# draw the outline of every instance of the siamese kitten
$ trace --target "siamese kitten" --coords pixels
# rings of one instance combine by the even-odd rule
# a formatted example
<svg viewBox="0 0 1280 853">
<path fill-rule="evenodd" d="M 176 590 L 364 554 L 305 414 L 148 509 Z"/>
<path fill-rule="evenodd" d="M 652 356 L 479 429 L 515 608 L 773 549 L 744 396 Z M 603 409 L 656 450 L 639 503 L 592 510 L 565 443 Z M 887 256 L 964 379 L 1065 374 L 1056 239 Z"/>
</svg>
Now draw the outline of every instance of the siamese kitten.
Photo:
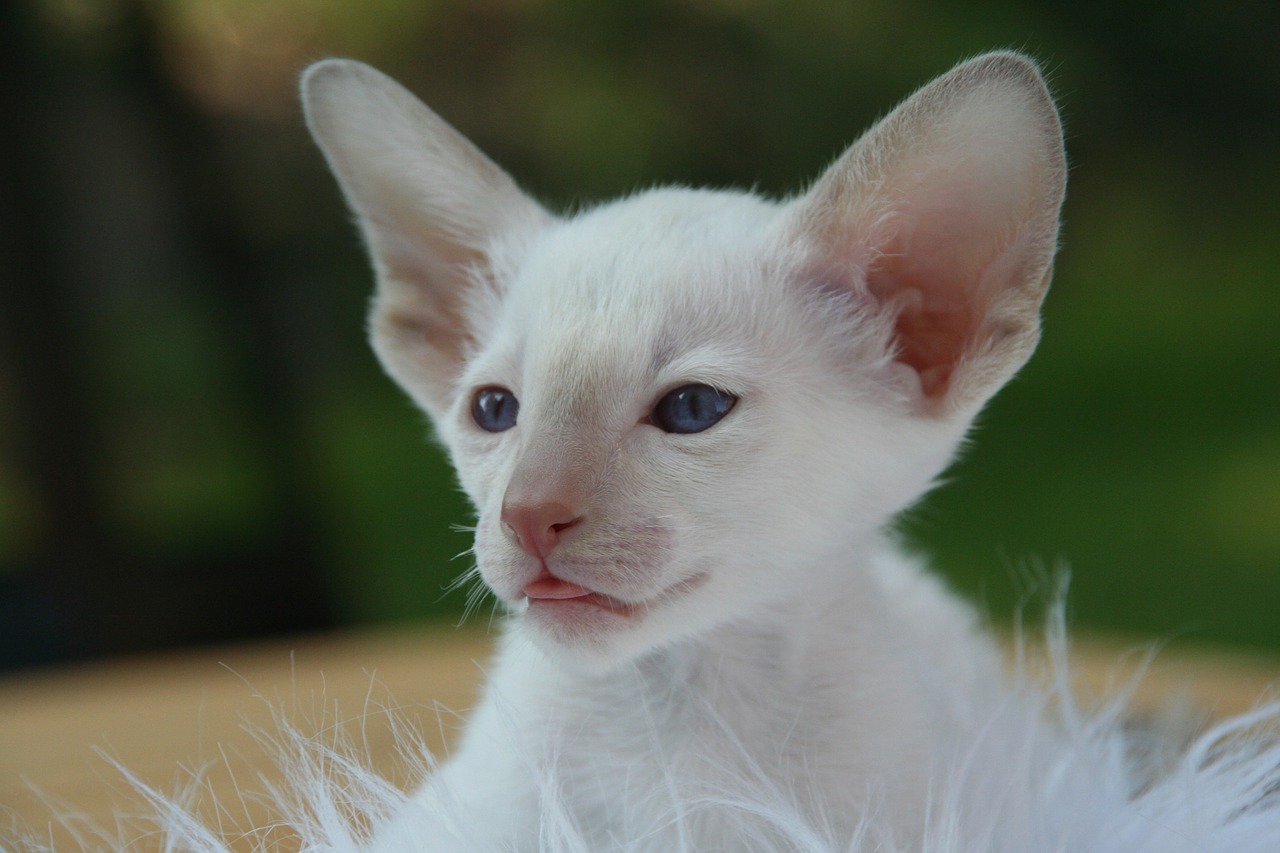
<svg viewBox="0 0 1280 853">
<path fill-rule="evenodd" d="M 511 614 L 482 698 L 457 749 L 372 843 L 377 851 L 538 850 L 548 843 L 548 796 L 586 850 L 790 850 L 774 819 L 738 795 L 745 779 L 841 849 L 869 824 L 904 850 L 921 846 L 936 769 L 977 738 L 1002 690 L 997 653 L 972 613 L 896 545 L 885 528 L 943 472 L 982 406 L 1030 357 L 1039 336 L 1038 310 L 1051 278 L 1066 171 L 1059 117 L 1037 67 L 1017 54 L 995 53 L 964 63 L 920 90 L 852 145 L 808 190 L 781 202 L 742 192 L 660 188 L 564 216 L 546 210 L 472 144 L 395 82 L 361 63 L 334 59 L 311 66 L 302 82 L 307 121 L 358 220 L 378 279 L 370 323 L 373 346 L 387 371 L 429 415 L 476 510 L 477 574 Z"/>
</svg>

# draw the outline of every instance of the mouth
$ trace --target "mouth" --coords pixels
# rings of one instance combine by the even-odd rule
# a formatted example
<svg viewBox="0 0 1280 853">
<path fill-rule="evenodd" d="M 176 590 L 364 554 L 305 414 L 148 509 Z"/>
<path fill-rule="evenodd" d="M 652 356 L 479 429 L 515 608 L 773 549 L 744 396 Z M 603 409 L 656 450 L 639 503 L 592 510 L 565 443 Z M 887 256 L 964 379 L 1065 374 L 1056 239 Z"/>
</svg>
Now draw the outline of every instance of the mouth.
<svg viewBox="0 0 1280 853">
<path fill-rule="evenodd" d="M 639 603 L 627 602 L 584 587 L 579 584 L 559 578 L 544 569 L 537 577 L 525 584 L 522 590 L 531 609 L 536 609 L 546 613 L 571 613 L 577 611 L 599 611 L 626 618 L 634 618 L 643 614 L 650 606 L 683 594 L 701 585 L 708 577 L 703 573 L 666 588 L 651 598 Z"/>
<path fill-rule="evenodd" d="M 583 607 L 607 612 L 626 617 L 632 617 L 643 605 L 631 604 L 586 588 L 578 584 L 556 577 L 544 569 L 537 577 L 525 584 L 523 591 L 530 607 L 551 611 L 572 610 Z"/>
</svg>

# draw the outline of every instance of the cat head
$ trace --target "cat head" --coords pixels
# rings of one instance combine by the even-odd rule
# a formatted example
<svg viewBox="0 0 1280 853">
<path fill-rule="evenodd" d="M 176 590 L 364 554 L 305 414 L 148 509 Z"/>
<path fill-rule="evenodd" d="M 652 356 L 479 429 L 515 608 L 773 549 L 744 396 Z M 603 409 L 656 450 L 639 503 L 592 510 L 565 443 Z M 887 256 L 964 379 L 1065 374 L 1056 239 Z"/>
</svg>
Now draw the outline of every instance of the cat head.
<svg viewBox="0 0 1280 853">
<path fill-rule="evenodd" d="M 389 374 L 430 415 L 478 515 L 475 549 L 482 579 L 552 653 L 606 665 L 736 619 L 753 618 L 822 588 L 819 578 L 851 569 L 858 541 L 928 491 L 985 401 L 1027 360 L 1039 336 L 1038 309 L 1050 279 L 1066 171 L 1057 112 L 1033 63 L 1004 52 L 968 61 L 919 91 L 851 146 L 807 192 L 781 203 L 742 193 L 660 188 L 564 217 L 546 211 L 479 150 L 399 85 L 364 64 L 336 59 L 313 65 L 302 80 L 307 120 L 359 221 L 378 279 L 370 320 L 373 346 Z"/>
</svg>

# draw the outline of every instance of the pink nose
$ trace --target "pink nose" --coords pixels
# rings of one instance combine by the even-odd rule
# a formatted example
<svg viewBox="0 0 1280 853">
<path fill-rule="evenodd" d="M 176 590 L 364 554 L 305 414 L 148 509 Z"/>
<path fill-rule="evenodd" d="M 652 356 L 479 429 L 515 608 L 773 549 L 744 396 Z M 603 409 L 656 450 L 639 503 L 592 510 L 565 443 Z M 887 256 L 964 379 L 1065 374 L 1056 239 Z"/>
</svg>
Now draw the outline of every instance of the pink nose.
<svg viewBox="0 0 1280 853">
<path fill-rule="evenodd" d="M 542 560 L 558 545 L 563 532 L 580 523 L 582 519 L 571 509 L 558 501 L 534 504 L 505 504 L 501 516 L 504 528 L 524 551 Z"/>
</svg>

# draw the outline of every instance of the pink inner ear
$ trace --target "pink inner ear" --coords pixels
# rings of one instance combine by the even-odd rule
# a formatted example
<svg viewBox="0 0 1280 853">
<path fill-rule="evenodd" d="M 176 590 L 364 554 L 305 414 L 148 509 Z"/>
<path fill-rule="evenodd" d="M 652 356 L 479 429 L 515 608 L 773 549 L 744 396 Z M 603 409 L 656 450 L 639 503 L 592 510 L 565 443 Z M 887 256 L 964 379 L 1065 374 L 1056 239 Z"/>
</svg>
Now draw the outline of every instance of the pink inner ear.
<svg viewBox="0 0 1280 853">
<path fill-rule="evenodd" d="M 868 273 L 867 287 L 880 306 L 896 313 L 895 334 L 899 361 L 917 371 L 924 396 L 936 399 L 946 395 L 959 362 L 978 346 L 993 298 L 1002 288 L 1014 284 L 1001 275 L 990 275 L 1003 264 L 995 263 L 1001 248 L 993 243 L 991 226 L 980 211 L 934 210 L 913 221 L 908 232 L 895 235 Z"/>
<path fill-rule="evenodd" d="M 922 305 L 906 307 L 898 313 L 895 326 L 895 334 L 899 347 L 898 360 L 914 369 L 918 374 L 923 395 L 930 398 L 940 398 L 945 395 L 955 368 L 964 352 L 968 349 L 977 325 L 977 318 L 973 312 L 962 307 L 943 310 L 933 310 Z"/>
</svg>

